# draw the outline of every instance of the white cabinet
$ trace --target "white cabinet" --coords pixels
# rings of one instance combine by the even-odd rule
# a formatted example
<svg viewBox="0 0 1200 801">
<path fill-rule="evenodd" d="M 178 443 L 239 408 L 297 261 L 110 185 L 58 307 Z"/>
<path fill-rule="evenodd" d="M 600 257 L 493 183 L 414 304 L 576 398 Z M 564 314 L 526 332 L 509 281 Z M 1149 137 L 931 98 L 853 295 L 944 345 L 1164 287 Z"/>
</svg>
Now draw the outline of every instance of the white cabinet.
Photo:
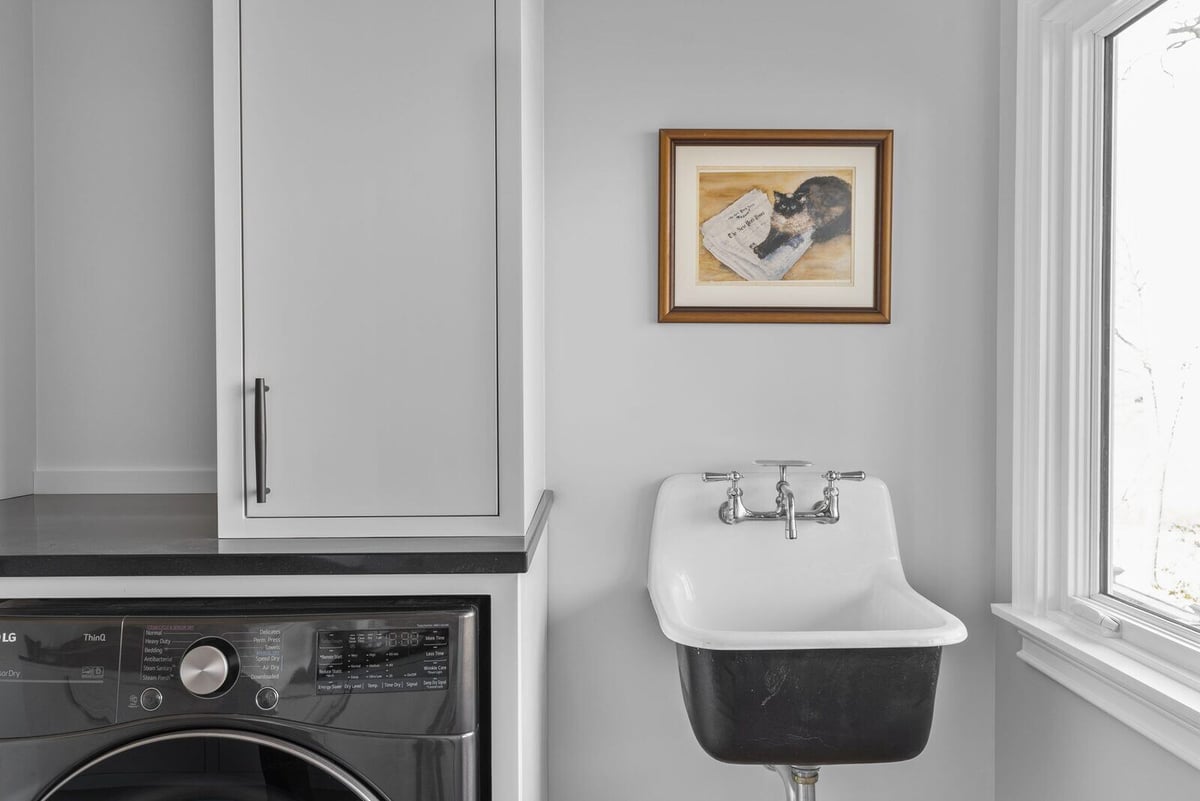
<svg viewBox="0 0 1200 801">
<path fill-rule="evenodd" d="M 265 458 L 269 498 L 247 503 L 249 517 L 496 515 L 497 505 L 494 13 L 491 0 L 434 3 L 244 0 L 241 13 L 242 273 L 245 383 L 266 380 L 266 453 L 246 447 L 247 492 L 256 496 L 257 460 Z M 253 443 L 254 409 L 248 406 L 246 437 Z"/>
<path fill-rule="evenodd" d="M 460 0 L 427 4 L 374 0 L 215 0 L 214 5 L 214 74 L 218 484 L 220 533 L 222 537 L 522 534 L 543 487 L 541 296 L 541 5 L 519 0 Z M 260 475 L 271 492 L 260 496 Z"/>
</svg>

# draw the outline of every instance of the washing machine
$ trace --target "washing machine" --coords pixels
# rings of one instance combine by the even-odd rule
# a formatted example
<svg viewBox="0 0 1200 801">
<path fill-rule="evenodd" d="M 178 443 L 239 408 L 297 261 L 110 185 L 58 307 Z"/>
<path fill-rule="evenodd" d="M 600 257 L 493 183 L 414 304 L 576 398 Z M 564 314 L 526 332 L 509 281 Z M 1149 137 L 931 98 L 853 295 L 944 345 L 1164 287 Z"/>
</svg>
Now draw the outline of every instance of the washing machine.
<svg viewBox="0 0 1200 801">
<path fill-rule="evenodd" d="M 487 790 L 480 768 L 486 757 L 485 670 L 487 598 L 344 601 L 286 599 L 105 602 L 0 602 L 0 797 L 6 801 L 484 801 Z"/>
</svg>

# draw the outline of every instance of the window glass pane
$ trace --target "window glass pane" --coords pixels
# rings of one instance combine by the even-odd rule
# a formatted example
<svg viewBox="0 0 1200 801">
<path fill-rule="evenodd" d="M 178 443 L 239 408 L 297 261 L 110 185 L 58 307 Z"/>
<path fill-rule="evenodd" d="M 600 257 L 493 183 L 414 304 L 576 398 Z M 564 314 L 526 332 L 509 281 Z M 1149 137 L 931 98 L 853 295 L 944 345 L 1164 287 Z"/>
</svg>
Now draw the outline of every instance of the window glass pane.
<svg viewBox="0 0 1200 801">
<path fill-rule="evenodd" d="M 1200 617 L 1200 432 L 1200 232 L 1200 0 L 1167 0 L 1110 38 L 1109 270 L 1110 311 L 1109 332 L 1109 524 L 1107 592 L 1195 625 Z"/>
</svg>

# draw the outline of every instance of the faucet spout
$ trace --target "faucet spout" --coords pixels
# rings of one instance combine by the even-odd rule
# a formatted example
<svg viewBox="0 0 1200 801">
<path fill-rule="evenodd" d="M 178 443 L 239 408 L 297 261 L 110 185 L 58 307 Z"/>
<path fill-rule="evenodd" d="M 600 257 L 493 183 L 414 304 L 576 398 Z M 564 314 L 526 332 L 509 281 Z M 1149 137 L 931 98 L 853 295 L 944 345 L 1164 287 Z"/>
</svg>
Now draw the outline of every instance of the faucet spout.
<svg viewBox="0 0 1200 801">
<path fill-rule="evenodd" d="M 798 535 L 796 522 L 795 497 L 789 485 L 781 481 L 778 486 L 782 505 L 785 524 L 785 534 L 787 539 L 793 540 L 797 539 Z"/>
</svg>

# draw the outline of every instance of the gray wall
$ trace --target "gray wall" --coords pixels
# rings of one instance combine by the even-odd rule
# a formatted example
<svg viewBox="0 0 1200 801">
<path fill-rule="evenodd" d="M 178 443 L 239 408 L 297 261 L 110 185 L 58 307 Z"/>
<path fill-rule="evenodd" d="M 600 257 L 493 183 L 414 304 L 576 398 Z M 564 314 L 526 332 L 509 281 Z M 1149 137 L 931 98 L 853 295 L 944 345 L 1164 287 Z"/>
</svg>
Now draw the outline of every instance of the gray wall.
<svg viewBox="0 0 1200 801">
<path fill-rule="evenodd" d="M 1040 672 L 1015 657 L 1021 641 L 1014 628 L 1003 623 L 997 643 L 996 798 L 1006 801 L 1089 801 L 1118 798 L 1164 801 L 1194 801 L 1200 794 L 1200 773 Z"/>
<path fill-rule="evenodd" d="M 206 0 L 37 0 L 35 17 L 37 324 L 38 469 L 212 469 L 215 464 L 211 2 Z"/>
<path fill-rule="evenodd" d="M 778 798 L 778 779 L 759 768 L 718 764 L 696 746 L 683 710 L 672 645 L 660 634 L 644 587 L 648 530 L 657 483 L 670 473 L 726 468 L 765 456 L 806 457 L 833 468 L 864 468 L 888 481 L 894 497 L 904 563 L 913 586 L 965 620 L 971 639 L 946 651 L 933 733 L 927 752 L 909 764 L 830 768 L 821 783 L 828 798 L 989 799 L 993 796 L 993 618 L 995 443 L 995 293 L 997 165 L 998 1 L 921 0 L 917 2 L 752 0 L 740 3 L 553 0 L 547 3 L 547 132 L 548 484 L 556 490 L 550 612 L 551 797 L 576 801 Z M 661 127 L 880 127 L 896 129 L 893 325 L 886 326 L 662 325 L 655 323 L 657 130 Z M 730 536 L 783 536 L 769 527 Z"/>
<path fill-rule="evenodd" d="M 31 493 L 35 458 L 34 326 L 33 159 L 33 91 L 32 0 L 0 0 L 0 498 Z"/>
</svg>

